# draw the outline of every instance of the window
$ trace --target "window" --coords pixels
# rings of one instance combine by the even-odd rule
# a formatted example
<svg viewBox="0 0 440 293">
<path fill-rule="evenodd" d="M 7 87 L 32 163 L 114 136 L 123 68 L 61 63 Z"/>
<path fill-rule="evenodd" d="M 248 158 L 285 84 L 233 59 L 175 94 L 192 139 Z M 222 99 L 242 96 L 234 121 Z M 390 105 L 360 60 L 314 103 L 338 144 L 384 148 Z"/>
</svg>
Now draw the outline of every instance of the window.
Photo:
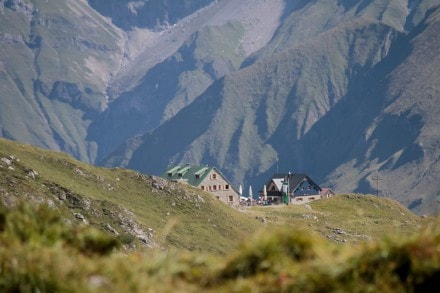
<svg viewBox="0 0 440 293">
<path fill-rule="evenodd" d="M 229 190 L 230 188 L 230 187 L 227 183 L 225 186 L 225 190 Z"/>
<path fill-rule="evenodd" d="M 211 175 L 211 179 L 217 180 L 215 179 L 217 179 L 217 175 L 218 174 L 214 173 Z"/>
<path fill-rule="evenodd" d="M 218 190 L 222 190 L 222 186 L 220 185 L 218 185 Z"/>
<path fill-rule="evenodd" d="M 213 190 L 216 191 L 217 190 L 217 186 L 215 185 L 213 185 Z"/>
<path fill-rule="evenodd" d="M 202 185 L 201 188 L 203 190 L 205 190 L 205 186 Z"/>
<path fill-rule="evenodd" d="M 233 202 L 234 200 L 233 196 L 231 195 L 229 195 L 228 200 L 229 198 L 229 202 Z"/>
</svg>

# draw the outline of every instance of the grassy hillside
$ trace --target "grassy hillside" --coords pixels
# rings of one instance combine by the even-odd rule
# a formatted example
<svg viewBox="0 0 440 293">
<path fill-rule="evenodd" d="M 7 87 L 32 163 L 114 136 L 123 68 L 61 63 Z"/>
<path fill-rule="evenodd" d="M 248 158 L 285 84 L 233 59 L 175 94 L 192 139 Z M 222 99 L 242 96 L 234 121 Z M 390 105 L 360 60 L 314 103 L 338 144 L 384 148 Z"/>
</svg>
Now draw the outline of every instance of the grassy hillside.
<svg viewBox="0 0 440 293">
<path fill-rule="evenodd" d="M 128 247 L 179 248 L 209 252 L 225 253 L 235 247 L 237 242 L 248 237 L 260 228 L 281 226 L 287 224 L 296 227 L 304 227 L 334 241 L 340 242 L 357 243 L 380 238 L 392 231 L 404 235 L 413 233 L 420 228 L 420 219 L 398 203 L 387 199 L 372 196 L 352 195 L 343 195 L 302 206 L 291 205 L 287 206 L 243 207 L 239 211 L 230 208 L 198 189 L 128 170 L 98 168 L 75 160 L 62 153 L 51 152 L 5 140 L 0 140 L 0 171 L 2 175 L 0 179 L 0 197 L 8 207 L 19 201 L 44 202 L 61 210 L 65 217 L 78 224 L 87 223 L 117 236 L 128 243 Z"/>
<path fill-rule="evenodd" d="M 238 242 L 249 237 L 260 229 L 279 227 L 286 225 L 297 228 L 303 227 L 334 242 L 355 244 L 381 238 L 391 232 L 405 236 L 417 232 L 421 225 L 421 219 L 396 202 L 388 199 L 364 195 L 339 195 L 332 198 L 313 202 L 309 205 L 269 206 L 241 207 L 238 211 L 220 202 L 209 194 L 188 186 L 129 170 L 99 168 L 77 161 L 62 153 L 48 151 L 1 139 L 0 144 L 0 198 L 5 205 L 11 207 L 22 201 L 37 203 L 45 203 L 59 210 L 66 219 L 79 225 L 89 224 L 117 237 L 131 249 L 153 248 L 158 249 L 178 248 L 215 253 L 226 253 L 235 248 Z"/>
<path fill-rule="evenodd" d="M 412 213 L 405 207 L 393 200 L 370 195 L 348 194 L 350 195 L 338 195 L 328 199 L 315 201 L 305 205 L 258 206 L 245 209 L 245 213 L 257 219 L 271 227 L 276 226 L 280 227 L 286 225 L 292 227 L 310 230 L 335 243 L 358 244 L 374 240 L 382 239 L 391 233 L 403 237 L 411 235 L 419 231 L 422 224 L 422 219 Z"/>
<path fill-rule="evenodd" d="M 141 292 L 150 291 L 173 292 L 229 292 L 233 291 L 272 292 L 349 292 L 381 291 L 394 292 L 427 290 L 434 284 L 440 270 L 440 232 L 436 220 L 419 218 L 394 201 L 369 195 L 340 195 L 301 206 L 291 205 L 242 207 L 238 210 L 229 207 L 200 190 L 129 170 L 97 168 L 77 161 L 64 154 L 0 139 L 0 282 L 0 291 L 24 291 Z"/>
<path fill-rule="evenodd" d="M 0 197 L 7 206 L 13 206 L 18 201 L 43 202 L 55 207 L 62 212 L 65 217 L 78 224 L 88 223 L 117 236 L 130 247 L 135 248 L 150 247 L 159 249 L 178 248 L 218 253 L 224 253 L 234 248 L 238 241 L 247 237 L 257 229 L 258 222 L 227 206 L 208 194 L 182 184 L 169 182 L 158 178 L 144 175 L 130 170 L 98 168 L 75 160 L 64 154 L 47 151 L 1 139 L 0 146 Z"/>
<path fill-rule="evenodd" d="M 440 272 L 440 234 L 438 222 L 434 221 L 414 235 L 397 239 L 390 237 L 356 247 L 335 245 L 303 229 L 295 228 L 274 229 L 262 232 L 242 243 L 238 250 L 226 257 L 201 253 L 172 250 L 167 252 L 121 253 L 117 251 L 118 245 L 110 238 L 90 228 L 67 225 L 52 207 L 24 205 L 11 209 L 0 208 L 0 266 L 2 270 L 0 277 L 0 291 L 9 292 L 171 292 L 362 292 L 433 292 Z"/>
</svg>

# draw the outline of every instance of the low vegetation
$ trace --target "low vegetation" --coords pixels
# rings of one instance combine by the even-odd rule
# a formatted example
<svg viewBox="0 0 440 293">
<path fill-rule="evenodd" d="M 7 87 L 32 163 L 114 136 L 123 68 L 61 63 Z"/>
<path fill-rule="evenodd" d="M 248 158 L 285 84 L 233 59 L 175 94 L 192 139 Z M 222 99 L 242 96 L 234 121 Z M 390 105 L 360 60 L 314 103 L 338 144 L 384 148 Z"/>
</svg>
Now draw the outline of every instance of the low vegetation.
<svg viewBox="0 0 440 293">
<path fill-rule="evenodd" d="M 210 291 L 231 292 L 314 292 L 321 291 L 366 292 L 413 292 L 430 290 L 439 274 L 440 262 L 440 231 L 437 220 L 417 217 L 395 201 L 368 195 L 341 195 L 299 206 L 293 205 L 242 207 L 238 210 L 229 207 L 208 194 L 188 186 L 128 170 L 99 168 L 79 162 L 63 154 L 44 150 L 0 139 L 0 292 L 55 292 L 59 291 L 104 292 L 143 292 L 150 291 L 173 292 L 179 291 L 190 292 Z"/>
<path fill-rule="evenodd" d="M 287 225 L 298 227 L 306 228 L 334 242 L 339 243 L 359 244 L 367 241 L 380 239 L 386 236 L 391 232 L 404 236 L 409 236 L 419 231 L 422 224 L 422 219 L 410 212 L 407 208 L 395 201 L 385 198 L 371 195 L 349 194 L 344 195 L 338 195 L 328 199 L 315 201 L 304 205 L 256 206 L 249 209 L 245 209 L 245 213 L 270 226 L 278 226 Z"/>
<path fill-rule="evenodd" d="M 156 177 L 144 175 L 130 170 L 98 168 L 75 160 L 65 154 L 41 149 L 0 139 L 0 199 L 7 207 L 13 207 L 19 202 L 44 203 L 58 210 L 62 216 L 77 225 L 89 225 L 121 239 L 128 250 L 156 249 L 165 250 L 176 248 L 193 251 L 203 251 L 224 254 L 235 248 L 238 241 L 247 238 L 259 228 L 260 224 L 255 220 L 224 204 L 206 193 L 186 185 L 172 182 Z"/>
<path fill-rule="evenodd" d="M 191 252 L 172 249 L 166 253 L 152 250 L 144 253 L 126 252 L 120 249 L 120 243 L 113 238 L 89 226 L 80 227 L 66 222 L 57 210 L 44 204 L 35 206 L 20 204 L 14 208 L 0 208 L 0 291 L 5 292 L 55 292 L 59 291 L 74 292 L 143 292 L 150 291 L 173 292 L 179 291 L 192 292 L 208 291 L 215 292 L 342 292 L 415 292 L 432 291 L 440 273 L 440 231 L 437 220 L 425 226 L 416 234 L 400 239 L 389 237 L 355 246 L 334 244 L 307 230 L 288 227 L 261 231 L 247 241 L 242 243 L 235 252 L 225 257 L 199 252 Z"/>
</svg>

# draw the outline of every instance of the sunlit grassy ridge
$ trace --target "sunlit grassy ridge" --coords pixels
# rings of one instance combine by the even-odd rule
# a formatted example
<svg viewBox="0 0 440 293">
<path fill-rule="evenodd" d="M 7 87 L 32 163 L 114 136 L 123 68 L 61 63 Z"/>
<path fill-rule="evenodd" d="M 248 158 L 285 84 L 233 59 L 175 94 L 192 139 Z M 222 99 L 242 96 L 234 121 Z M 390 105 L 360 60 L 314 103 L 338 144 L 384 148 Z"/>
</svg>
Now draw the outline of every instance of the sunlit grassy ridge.
<svg viewBox="0 0 440 293">
<path fill-rule="evenodd" d="M 79 292 L 198 292 L 202 291 L 221 292 L 366 292 L 412 292 L 430 289 L 439 275 L 440 261 L 440 231 L 437 220 L 419 218 L 394 201 L 369 195 L 340 195 L 301 206 L 291 205 L 230 208 L 204 192 L 190 187 L 128 170 L 99 168 L 79 162 L 66 155 L 0 139 L 0 291 Z"/>
<path fill-rule="evenodd" d="M 235 247 L 238 241 L 251 235 L 259 226 L 257 221 L 227 206 L 208 194 L 188 186 L 141 174 L 130 170 L 98 168 L 75 160 L 64 154 L 42 150 L 31 146 L 19 144 L 0 139 L 0 157 L 10 161 L 8 165 L 5 161 L 0 161 L 0 198 L 9 206 L 13 206 L 14 202 L 22 200 L 34 202 L 44 202 L 59 209 L 64 217 L 78 224 L 89 224 L 125 239 L 132 248 L 148 247 L 161 249 L 176 248 L 207 251 L 215 253 L 225 253 Z M 34 170 L 38 175 L 31 175 Z"/>
<path fill-rule="evenodd" d="M 308 205 L 244 207 L 238 211 L 223 204 L 208 194 L 192 187 L 145 175 L 130 170 L 98 168 L 75 160 L 62 153 L 46 151 L 27 145 L 20 144 L 5 140 L 0 140 L 0 159 L 10 160 L 9 165 L 5 161 L 0 161 L 0 194 L 2 201 L 9 206 L 13 206 L 14 202 L 20 200 L 35 202 L 44 202 L 59 209 L 65 218 L 77 224 L 89 224 L 118 237 L 131 248 L 149 247 L 162 249 L 177 248 L 224 254 L 234 249 L 240 240 L 248 238 L 260 228 L 288 225 L 295 228 L 306 228 L 334 242 L 353 244 L 381 238 L 391 232 L 407 236 L 419 230 L 421 223 L 421 219 L 396 202 L 388 199 L 362 195 L 339 195 L 326 200 L 315 201 Z M 38 175 L 31 175 L 34 170 Z"/>
<path fill-rule="evenodd" d="M 268 225 L 276 226 L 287 225 L 304 228 L 317 232 L 318 234 L 335 242 L 344 243 L 359 243 L 374 239 L 379 239 L 392 233 L 407 236 L 417 232 L 420 228 L 422 219 L 412 213 L 405 207 L 395 201 L 386 198 L 370 195 L 350 194 L 348 195 L 338 195 L 328 199 L 315 201 L 307 205 L 290 205 L 253 207 L 245 210 L 247 214 L 264 222 Z"/>
</svg>

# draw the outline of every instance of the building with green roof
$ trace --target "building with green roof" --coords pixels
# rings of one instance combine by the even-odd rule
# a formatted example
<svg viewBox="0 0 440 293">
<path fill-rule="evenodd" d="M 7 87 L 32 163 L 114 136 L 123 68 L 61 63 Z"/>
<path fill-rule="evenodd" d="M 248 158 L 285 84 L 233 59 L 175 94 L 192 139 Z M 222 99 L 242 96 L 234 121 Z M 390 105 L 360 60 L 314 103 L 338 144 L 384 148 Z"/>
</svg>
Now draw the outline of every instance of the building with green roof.
<svg viewBox="0 0 440 293">
<path fill-rule="evenodd" d="M 169 167 L 162 176 L 163 177 L 178 182 L 186 183 L 211 193 L 217 198 L 227 204 L 235 207 L 239 205 L 240 199 L 240 195 L 236 188 L 234 188 L 224 175 L 215 167 L 203 166 L 194 166 L 188 164 Z"/>
</svg>

